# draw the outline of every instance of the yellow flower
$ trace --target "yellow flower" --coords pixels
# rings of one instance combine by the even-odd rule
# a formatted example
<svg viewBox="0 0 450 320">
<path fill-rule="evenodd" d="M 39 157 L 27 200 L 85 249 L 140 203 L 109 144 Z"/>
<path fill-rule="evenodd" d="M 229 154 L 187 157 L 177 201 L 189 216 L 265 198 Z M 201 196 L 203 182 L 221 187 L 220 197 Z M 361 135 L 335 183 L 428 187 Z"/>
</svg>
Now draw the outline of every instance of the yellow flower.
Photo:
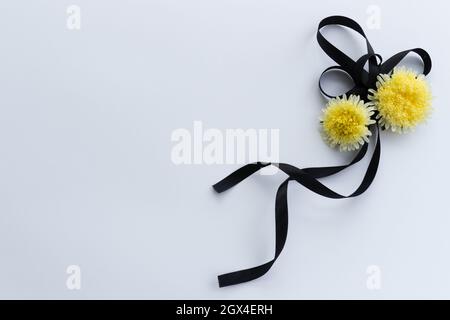
<svg viewBox="0 0 450 320">
<path fill-rule="evenodd" d="M 339 146 L 340 151 L 349 151 L 359 149 L 364 143 L 369 141 L 368 137 L 372 134 L 368 126 L 376 122 L 370 118 L 374 113 L 374 106 L 361 100 L 359 96 L 351 95 L 348 99 L 345 94 L 342 98 L 335 98 L 329 101 L 326 108 L 323 110 L 323 114 L 321 119 L 322 125 L 322 135 L 325 141 L 332 147 Z"/>
<path fill-rule="evenodd" d="M 375 106 L 379 112 L 377 118 L 380 124 L 391 131 L 401 133 L 409 131 L 426 120 L 431 111 L 431 102 L 432 98 L 431 91 L 425 79 L 425 75 L 419 75 L 413 71 L 405 68 L 396 68 L 390 76 L 385 74 L 378 76 L 377 86 L 377 90 L 370 89 L 368 98 Z"/>
</svg>

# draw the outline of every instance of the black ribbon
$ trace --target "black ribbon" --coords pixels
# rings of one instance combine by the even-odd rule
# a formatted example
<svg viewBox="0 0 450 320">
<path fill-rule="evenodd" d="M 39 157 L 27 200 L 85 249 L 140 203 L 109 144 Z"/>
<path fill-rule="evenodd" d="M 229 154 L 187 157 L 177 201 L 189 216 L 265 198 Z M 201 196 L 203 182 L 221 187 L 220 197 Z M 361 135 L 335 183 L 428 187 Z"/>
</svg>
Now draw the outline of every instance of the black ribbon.
<svg viewBox="0 0 450 320">
<path fill-rule="evenodd" d="M 246 165 L 231 174 L 213 186 L 216 192 L 221 193 L 233 187 L 261 169 L 271 165 L 277 166 L 280 170 L 287 174 L 288 178 L 279 186 L 276 196 L 275 207 L 275 223 L 276 233 L 274 258 L 264 264 L 251 268 L 220 275 L 218 279 L 220 287 L 238 284 L 256 279 L 264 275 L 273 265 L 281 253 L 287 238 L 288 224 L 288 202 L 287 197 L 289 181 L 295 181 L 313 192 L 328 198 L 336 199 L 351 198 L 362 194 L 369 188 L 376 175 L 381 154 L 380 131 L 377 123 L 370 127 L 375 143 L 375 147 L 363 180 L 357 189 L 351 194 L 347 196 L 339 194 L 321 183 L 318 179 L 330 176 L 342 171 L 363 159 L 368 150 L 368 143 L 364 144 L 350 163 L 341 166 L 308 168 L 300 169 L 289 164 L 281 163 L 263 163 L 259 162 Z M 320 22 L 317 33 L 317 39 L 320 46 L 326 54 L 338 64 L 326 69 L 319 78 L 319 89 L 327 98 L 335 98 L 324 91 L 321 83 L 324 75 L 332 71 L 343 71 L 351 77 L 354 83 L 354 87 L 348 91 L 347 95 L 355 94 L 360 96 L 363 100 L 367 101 L 368 90 L 376 87 L 377 75 L 390 73 L 409 53 L 415 53 L 421 58 L 424 67 L 423 74 L 427 75 L 430 71 L 432 66 L 431 58 L 425 50 L 418 48 L 403 51 L 396 54 L 383 63 L 381 56 L 375 53 L 363 30 L 359 24 L 350 18 L 339 16 L 330 16 Z M 352 29 L 358 33 L 365 39 L 368 52 L 356 61 L 353 60 L 328 41 L 321 32 L 322 28 L 330 25 L 339 25 Z M 368 63 L 368 70 L 364 69 Z"/>
</svg>

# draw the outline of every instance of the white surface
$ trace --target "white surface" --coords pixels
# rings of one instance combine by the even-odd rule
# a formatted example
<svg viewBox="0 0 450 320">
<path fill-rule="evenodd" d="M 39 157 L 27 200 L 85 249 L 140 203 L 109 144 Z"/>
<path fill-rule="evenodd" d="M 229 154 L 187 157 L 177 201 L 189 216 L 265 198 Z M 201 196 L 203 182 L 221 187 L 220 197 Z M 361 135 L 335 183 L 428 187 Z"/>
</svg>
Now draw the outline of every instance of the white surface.
<svg viewBox="0 0 450 320">
<path fill-rule="evenodd" d="M 450 298 L 450 215 L 448 211 L 448 122 L 450 118 L 448 32 L 443 23 L 448 20 L 449 4 L 444 1 L 263 1 L 259 0 L 121 1 L 33 1 L 15 0 L 0 3 L 0 152 L 0 298 L 209 298 L 213 299 L 256 298 Z M 324 102 L 316 86 L 320 72 L 333 63 L 319 48 L 314 35 L 319 20 L 333 14 L 347 15 L 362 23 L 376 51 L 386 58 L 407 48 L 422 47 L 431 53 L 435 65 L 430 77 L 435 97 L 433 118 L 413 134 L 401 136 L 383 133 L 380 171 L 369 191 L 357 199 L 339 201 L 323 199 L 292 183 L 289 192 L 290 227 L 287 245 L 279 260 L 265 277 L 247 284 L 218 289 L 216 275 L 267 262 L 273 255 L 275 192 L 284 175 L 254 177 L 219 197 L 209 187 L 239 165 L 174 165 L 170 159 L 172 131 L 178 128 L 192 129 L 193 120 L 201 120 L 207 128 L 280 128 L 281 161 L 303 166 L 341 164 L 350 157 L 329 149 L 319 138 L 317 119 Z M 326 181 L 341 192 L 351 192 L 362 178 L 364 163 Z M 73 3 L 82 8 L 82 30 L 70 32 L 66 27 L 66 8 Z M 382 270 L 382 290 L 373 291 L 366 289 L 366 267 L 377 264 Z M 66 289 L 67 265 L 80 265 L 82 272 L 82 290 L 74 291 Z M 366 30 L 367 6 L 374 4 L 381 8 L 381 30 Z M 354 58 L 362 54 L 362 41 L 355 37 L 345 37 Z"/>
</svg>

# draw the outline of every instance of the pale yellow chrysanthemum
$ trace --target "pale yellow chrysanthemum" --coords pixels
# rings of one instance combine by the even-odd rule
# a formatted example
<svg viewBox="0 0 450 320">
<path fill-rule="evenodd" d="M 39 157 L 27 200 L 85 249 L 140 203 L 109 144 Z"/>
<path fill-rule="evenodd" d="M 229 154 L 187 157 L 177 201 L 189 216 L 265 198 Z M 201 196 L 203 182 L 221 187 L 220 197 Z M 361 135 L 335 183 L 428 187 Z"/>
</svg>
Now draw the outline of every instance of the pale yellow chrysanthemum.
<svg viewBox="0 0 450 320">
<path fill-rule="evenodd" d="M 401 133 L 410 131 L 419 124 L 425 121 L 431 112 L 431 102 L 432 98 L 431 91 L 425 79 L 425 76 L 403 67 L 394 69 L 391 75 L 378 75 L 377 90 L 370 89 L 368 99 L 372 101 L 379 112 L 377 118 L 380 124 L 391 131 Z"/>
<path fill-rule="evenodd" d="M 330 146 L 334 147 L 339 146 L 340 151 L 349 151 L 359 149 L 361 145 L 369 141 L 369 137 L 371 133 L 368 126 L 376 122 L 370 118 L 374 113 L 374 106 L 361 100 L 359 96 L 352 95 L 348 98 L 344 95 L 342 98 L 338 97 L 330 100 L 323 112 L 321 119 L 322 127 L 322 135 L 324 139 Z"/>
</svg>

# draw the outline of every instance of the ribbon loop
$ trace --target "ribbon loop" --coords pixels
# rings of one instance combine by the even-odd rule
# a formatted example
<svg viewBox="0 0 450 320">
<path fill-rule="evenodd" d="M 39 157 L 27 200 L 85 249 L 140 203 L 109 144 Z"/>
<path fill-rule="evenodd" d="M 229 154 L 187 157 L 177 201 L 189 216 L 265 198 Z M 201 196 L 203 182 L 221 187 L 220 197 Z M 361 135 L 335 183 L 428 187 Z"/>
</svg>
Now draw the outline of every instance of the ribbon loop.
<svg viewBox="0 0 450 320">
<path fill-rule="evenodd" d="M 361 26 L 355 21 L 347 17 L 341 16 L 331 16 L 324 19 L 319 23 L 317 34 L 317 39 L 320 46 L 324 52 L 347 72 L 352 75 L 355 80 L 358 77 L 353 73 L 355 61 L 349 57 L 344 53 L 332 44 L 325 38 L 321 32 L 321 29 L 327 26 L 334 25 L 338 25 L 346 27 L 351 29 L 355 31 L 361 35 L 365 39 L 367 48 L 367 52 L 370 54 L 375 53 L 363 30 Z"/>
<path fill-rule="evenodd" d="M 349 76 L 352 79 L 354 86 L 349 92 L 350 92 L 355 89 L 356 85 L 354 81 L 354 78 L 348 73 L 340 66 L 333 66 L 324 70 L 321 75 L 318 83 L 320 92 L 326 97 L 331 99 L 337 97 L 327 93 L 323 88 L 322 81 L 325 75 L 332 71 L 337 71 L 342 72 Z"/>
<path fill-rule="evenodd" d="M 388 73 L 392 71 L 409 53 L 416 53 L 421 59 L 423 63 L 423 72 L 422 72 L 425 76 L 429 74 L 431 70 L 432 66 L 432 61 L 430 56 L 426 50 L 419 48 L 414 48 L 416 49 L 411 49 L 400 52 L 396 54 L 383 63 L 381 67 L 381 73 Z"/>
</svg>

